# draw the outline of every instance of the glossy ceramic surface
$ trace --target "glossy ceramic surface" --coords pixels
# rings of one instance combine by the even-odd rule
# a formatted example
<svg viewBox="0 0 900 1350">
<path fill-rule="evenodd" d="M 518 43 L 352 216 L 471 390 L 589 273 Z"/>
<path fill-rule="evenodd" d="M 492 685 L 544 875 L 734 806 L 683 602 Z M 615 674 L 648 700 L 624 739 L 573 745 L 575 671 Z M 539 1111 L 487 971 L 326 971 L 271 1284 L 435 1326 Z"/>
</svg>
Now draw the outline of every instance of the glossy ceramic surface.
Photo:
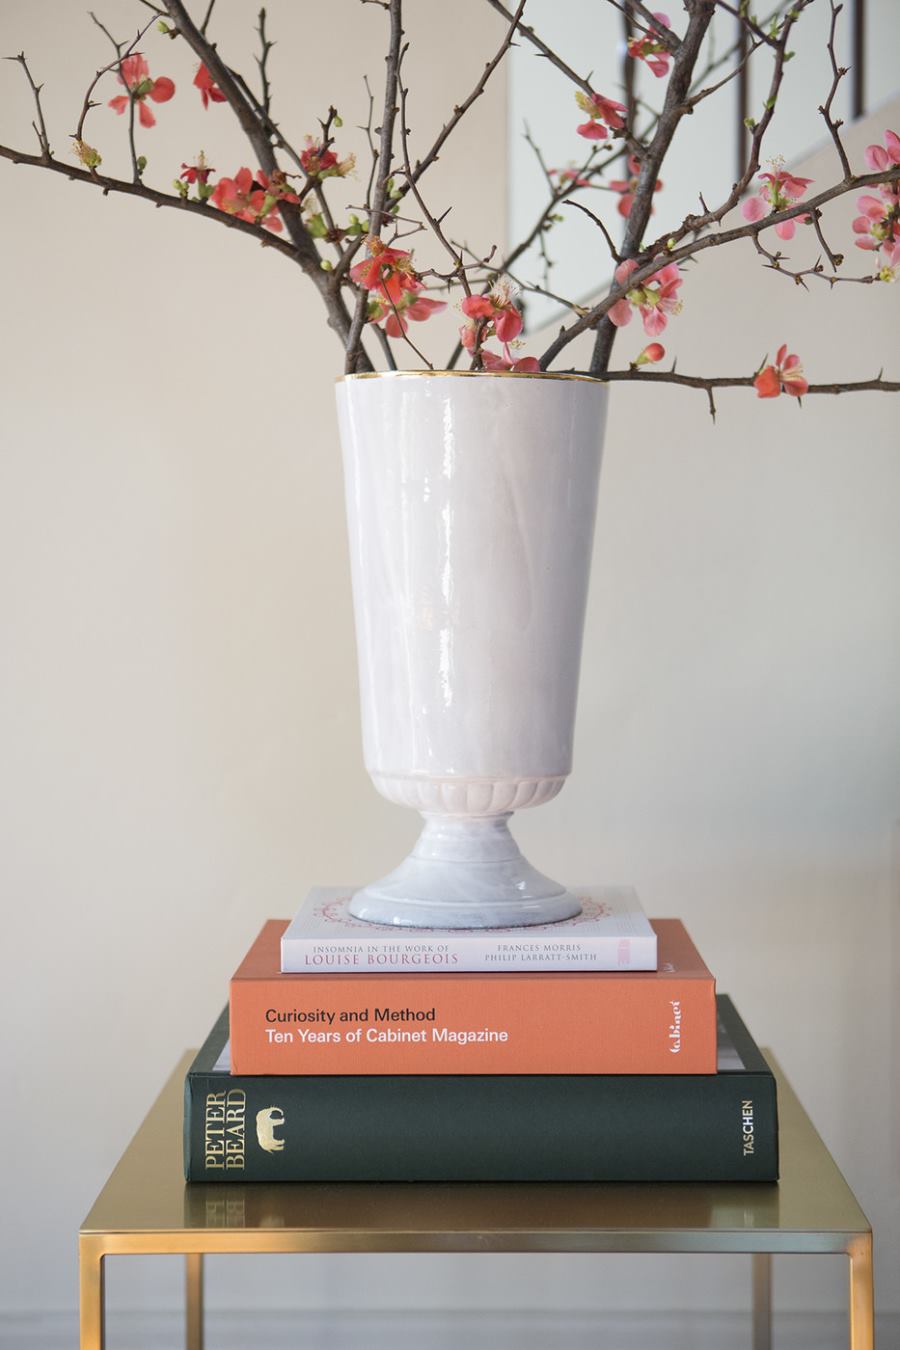
<svg viewBox="0 0 900 1350">
<path fill-rule="evenodd" d="M 590 380 L 425 373 L 347 378 L 338 385 L 359 667 L 365 764 L 379 790 L 390 799 L 428 813 L 484 820 L 548 800 L 560 790 L 571 768 L 574 721 L 607 394 L 605 386 Z M 520 875 L 498 884 L 508 900 L 562 897 L 566 888 Z M 472 855 L 478 830 L 467 832 L 468 880 L 459 873 L 447 896 L 454 902 L 473 885 Z M 492 923 L 544 922 L 564 915 L 533 912 L 518 919 L 506 913 Z M 424 926 L 478 926 L 470 913 L 464 922 L 444 912 L 440 925 L 422 913 Z M 421 885 L 421 866 L 399 883 Z M 379 922 L 417 922 L 410 914 L 385 920 Z M 436 864 L 430 871 L 439 891 Z"/>
</svg>

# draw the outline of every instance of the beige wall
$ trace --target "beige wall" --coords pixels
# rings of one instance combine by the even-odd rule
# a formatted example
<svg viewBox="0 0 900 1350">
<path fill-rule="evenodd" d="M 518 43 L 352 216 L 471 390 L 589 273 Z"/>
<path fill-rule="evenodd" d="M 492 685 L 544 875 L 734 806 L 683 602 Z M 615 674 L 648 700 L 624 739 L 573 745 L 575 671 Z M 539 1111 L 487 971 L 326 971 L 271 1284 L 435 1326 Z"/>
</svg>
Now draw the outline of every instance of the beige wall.
<svg viewBox="0 0 900 1350">
<path fill-rule="evenodd" d="M 0 1311 L 75 1307 L 74 1231 L 177 1053 L 200 1040 L 225 998 L 227 977 L 263 917 L 290 913 L 311 883 L 366 878 L 388 869 L 415 835 L 414 818 L 378 799 L 361 768 L 350 600 L 330 386 L 340 359 L 310 291 L 283 260 L 221 230 L 0 162 L 3 410 L 0 464 L 0 859 L 5 1212 L 28 1220 L 2 1226 Z M 760 1039 L 774 1046 L 877 1227 L 882 1306 L 900 1308 L 891 1277 L 899 1255 L 896 1126 L 888 1080 L 892 1009 L 890 826 L 900 815 L 900 549 L 896 519 L 900 488 L 895 406 L 885 396 L 788 406 L 723 395 L 715 429 L 698 394 L 614 391 L 585 654 L 575 776 L 559 800 L 520 819 L 517 833 L 536 863 L 573 879 L 634 880 L 652 914 L 680 914 Z M 586 1260 L 346 1258 L 212 1264 L 211 1299 L 219 1306 L 417 1306 L 740 1307 L 747 1293 L 744 1263 L 611 1259 L 588 1271 Z M 750 247 L 692 272 L 670 345 L 683 369 L 748 369 L 786 338 L 816 379 L 899 369 L 896 290 L 850 287 L 802 293 L 758 268 Z M 339 2 L 340 55 L 321 36 L 320 12 L 270 4 L 281 116 L 302 132 L 337 90 L 348 129 L 362 114 L 357 71 L 380 76 L 378 7 Z M 5 48 L 31 53 L 59 148 L 81 103 L 71 71 L 94 70 L 100 54 L 89 19 L 58 0 L 4 6 Z M 410 6 L 414 54 L 427 70 L 411 120 L 423 139 L 470 84 L 498 27 L 470 0 L 468 16 L 436 33 L 437 4 Z M 505 126 L 499 83 L 442 169 L 445 199 L 490 242 L 502 234 Z M 218 115 L 194 110 L 189 143 L 175 136 L 175 108 L 191 106 L 163 106 L 149 150 L 169 175 L 202 144 L 219 170 L 242 162 Z M 844 1270 L 830 1261 L 790 1263 L 777 1295 L 786 1307 L 841 1306 Z M 180 1275 L 169 1263 L 114 1269 L 110 1297 L 117 1306 L 176 1305 Z M 0 73 L 0 139 L 27 144 L 30 109 L 12 65 Z M 154 71 L 186 79 L 175 50 L 157 38 Z M 222 42 L 233 51 L 242 32 L 241 7 L 223 5 Z M 101 109 L 102 150 L 122 129 Z M 625 358 L 641 345 L 635 327 L 622 337 Z"/>
</svg>

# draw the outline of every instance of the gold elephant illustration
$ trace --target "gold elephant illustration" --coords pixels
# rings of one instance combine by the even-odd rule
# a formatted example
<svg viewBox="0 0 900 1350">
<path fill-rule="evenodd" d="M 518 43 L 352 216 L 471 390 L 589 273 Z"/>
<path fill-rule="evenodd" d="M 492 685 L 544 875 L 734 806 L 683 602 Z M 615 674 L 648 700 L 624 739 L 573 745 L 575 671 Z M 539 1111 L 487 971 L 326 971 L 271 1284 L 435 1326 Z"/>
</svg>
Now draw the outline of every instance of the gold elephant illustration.
<svg viewBox="0 0 900 1350">
<path fill-rule="evenodd" d="M 276 1138 L 275 1133 L 284 1123 L 285 1118 L 282 1109 L 276 1106 L 270 1106 L 256 1113 L 256 1132 L 259 1145 L 264 1151 L 272 1153 L 282 1151 L 285 1143 L 284 1138 Z"/>
</svg>

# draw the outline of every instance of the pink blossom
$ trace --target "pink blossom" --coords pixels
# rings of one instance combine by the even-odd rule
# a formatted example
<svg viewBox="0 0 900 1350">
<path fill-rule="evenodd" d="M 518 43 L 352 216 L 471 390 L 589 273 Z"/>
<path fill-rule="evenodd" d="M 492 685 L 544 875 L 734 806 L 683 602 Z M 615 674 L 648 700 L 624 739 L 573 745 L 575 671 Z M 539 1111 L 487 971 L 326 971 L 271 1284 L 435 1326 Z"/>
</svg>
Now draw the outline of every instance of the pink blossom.
<svg viewBox="0 0 900 1350">
<path fill-rule="evenodd" d="M 210 199 L 213 206 L 229 214 L 255 224 L 260 224 L 276 232 L 281 232 L 283 225 L 276 207 L 279 201 L 298 203 L 299 197 L 285 186 L 283 175 L 273 175 L 271 179 L 260 170 L 255 177 L 249 168 L 243 166 L 233 177 L 220 179 Z"/>
<path fill-rule="evenodd" d="M 629 216 L 634 200 L 634 194 L 638 185 L 640 170 L 640 163 L 635 155 L 629 155 L 627 162 L 629 170 L 631 176 L 626 180 L 611 180 L 609 186 L 612 191 L 620 194 L 620 199 L 617 206 L 618 212 L 625 217 Z M 655 193 L 664 187 L 662 181 L 657 178 L 653 191 Z"/>
<path fill-rule="evenodd" d="M 355 156 L 351 154 L 345 159 L 341 161 L 336 153 L 308 135 L 305 139 L 305 148 L 300 154 L 300 162 L 305 173 L 311 178 L 322 179 L 336 176 L 345 177 L 355 166 Z"/>
<path fill-rule="evenodd" d="M 742 206 L 742 213 L 747 220 L 757 221 L 769 214 L 787 209 L 802 197 L 813 180 L 798 177 L 773 165 L 774 172 L 757 175 L 763 184 L 757 195 L 746 200 Z M 802 215 L 777 223 L 774 228 L 777 235 L 786 241 L 794 237 L 796 221 L 809 222 L 809 215 Z"/>
<path fill-rule="evenodd" d="M 519 336 L 523 327 L 523 318 L 515 303 L 518 288 L 506 278 L 500 277 L 487 294 L 466 296 L 460 305 L 468 321 L 460 328 L 460 339 L 464 348 L 474 354 L 482 348 L 482 344 L 496 336 L 503 348 L 503 356 L 486 350 L 481 351 L 482 361 L 485 369 L 512 370 L 522 373 L 540 369 L 535 357 L 515 357 L 509 347 Z"/>
<path fill-rule="evenodd" d="M 778 350 L 774 364 L 764 364 L 755 377 L 754 384 L 759 398 L 771 398 L 779 396 L 782 392 L 798 398 L 808 391 L 808 382 L 803 375 L 798 355 L 787 353 L 787 347 L 784 343 Z"/>
<path fill-rule="evenodd" d="M 549 168 L 549 173 L 558 179 L 559 186 L 584 187 L 591 186 L 590 179 L 581 174 L 577 168 L 571 166 L 563 168 Z"/>
<path fill-rule="evenodd" d="M 537 358 L 525 356 L 514 360 L 511 356 L 502 357 L 485 349 L 482 353 L 482 360 L 483 368 L 488 371 L 511 371 L 515 373 L 540 373 L 540 364 Z"/>
<path fill-rule="evenodd" d="M 384 322 L 384 330 L 388 336 L 398 338 L 407 332 L 409 320 L 421 322 L 448 308 L 446 302 L 434 300 L 416 293 L 424 288 L 421 281 L 411 279 L 409 284 L 388 301 L 386 289 L 380 297 L 371 299 L 368 309 L 368 321 L 377 324 Z"/>
<path fill-rule="evenodd" d="M 660 28 L 670 29 L 671 25 L 668 15 L 655 12 L 653 16 L 660 27 L 651 26 L 647 32 L 629 38 L 627 46 L 628 55 L 634 59 L 643 60 L 657 78 L 662 78 L 668 73 L 671 59 L 671 54 L 661 40 Z"/>
<path fill-rule="evenodd" d="M 350 277 L 356 284 L 369 291 L 377 291 L 382 299 L 388 302 L 388 307 L 398 305 L 405 291 L 417 291 L 421 285 L 412 266 L 412 256 L 410 252 L 393 248 L 384 244 L 378 236 L 370 236 L 366 241 L 368 258 L 350 268 Z"/>
<path fill-rule="evenodd" d="M 577 127 L 578 134 L 587 139 L 596 140 L 605 140 L 611 130 L 621 130 L 625 124 L 623 116 L 627 111 L 624 105 L 595 93 L 588 95 L 579 89 L 574 96 L 580 109 L 588 114 L 589 120 Z"/>
<path fill-rule="evenodd" d="M 182 161 L 180 178 L 188 184 L 199 183 L 205 185 L 210 175 L 216 170 L 207 164 L 202 150 L 195 165 L 188 165 Z"/>
<path fill-rule="evenodd" d="M 650 336 L 657 336 L 665 329 L 669 316 L 677 314 L 682 306 L 677 294 L 683 280 L 678 264 L 673 262 L 668 264 L 644 280 L 640 285 L 630 289 L 608 310 L 608 317 L 615 326 L 620 327 L 630 322 L 634 308 L 640 312 L 645 332 Z M 639 266 L 635 260 L 629 259 L 622 262 L 615 270 L 615 280 L 622 286 Z"/>
<path fill-rule="evenodd" d="M 129 91 L 129 95 L 117 95 L 107 104 L 121 116 L 132 101 L 138 105 L 138 114 L 141 125 L 146 128 L 152 128 L 156 123 L 155 115 L 145 101 L 149 96 L 154 102 L 162 103 L 171 99 L 175 92 L 175 85 L 169 77 L 150 78 L 147 61 L 141 53 L 135 53 L 122 60 L 117 78 Z"/>
<path fill-rule="evenodd" d="M 205 64 L 201 63 L 198 68 L 193 81 L 194 86 L 198 88 L 204 109 L 208 109 L 210 101 L 215 102 L 226 102 L 226 96 L 216 84 Z"/>
<path fill-rule="evenodd" d="M 862 214 L 853 220 L 852 230 L 859 236 L 855 241 L 856 246 L 866 250 L 882 250 L 886 247 L 892 247 L 900 238 L 900 224 L 897 217 L 897 208 L 890 202 L 881 197 L 864 194 L 857 199 L 857 205 Z"/>
<path fill-rule="evenodd" d="M 665 358 L 665 348 L 660 344 L 656 342 L 647 345 L 638 356 L 631 364 L 635 367 L 639 367 L 646 364 L 657 363 Z"/>
<path fill-rule="evenodd" d="M 865 152 L 865 160 L 868 168 L 874 172 L 883 172 L 900 167 L 900 136 L 889 130 L 884 133 L 885 147 L 870 145 Z M 882 197 L 895 206 L 900 206 L 900 179 L 880 184 L 877 189 Z"/>
<path fill-rule="evenodd" d="M 900 164 L 900 137 L 894 132 L 889 130 L 884 133 L 885 146 L 870 145 L 866 149 L 864 157 L 867 165 L 872 172 L 882 172 Z"/>
</svg>

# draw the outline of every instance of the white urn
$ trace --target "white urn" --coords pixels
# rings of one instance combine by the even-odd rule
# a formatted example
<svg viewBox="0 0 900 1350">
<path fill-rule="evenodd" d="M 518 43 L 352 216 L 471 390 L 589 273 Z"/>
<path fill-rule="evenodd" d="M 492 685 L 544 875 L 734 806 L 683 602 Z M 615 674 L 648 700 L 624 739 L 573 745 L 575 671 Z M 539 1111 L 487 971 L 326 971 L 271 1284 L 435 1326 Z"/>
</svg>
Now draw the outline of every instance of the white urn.
<svg viewBox="0 0 900 1350">
<path fill-rule="evenodd" d="M 350 909 L 358 918 L 384 924 L 433 928 L 490 928 L 553 922 L 579 913 L 579 902 L 563 885 L 542 875 L 524 859 L 507 827 L 511 812 L 553 799 L 571 771 L 574 721 L 607 397 L 603 383 L 580 376 L 428 371 L 348 376 L 337 383 L 358 655 L 365 766 L 378 790 L 391 801 L 419 810 L 426 823 L 414 850 L 391 874 L 355 893 Z"/>
</svg>

